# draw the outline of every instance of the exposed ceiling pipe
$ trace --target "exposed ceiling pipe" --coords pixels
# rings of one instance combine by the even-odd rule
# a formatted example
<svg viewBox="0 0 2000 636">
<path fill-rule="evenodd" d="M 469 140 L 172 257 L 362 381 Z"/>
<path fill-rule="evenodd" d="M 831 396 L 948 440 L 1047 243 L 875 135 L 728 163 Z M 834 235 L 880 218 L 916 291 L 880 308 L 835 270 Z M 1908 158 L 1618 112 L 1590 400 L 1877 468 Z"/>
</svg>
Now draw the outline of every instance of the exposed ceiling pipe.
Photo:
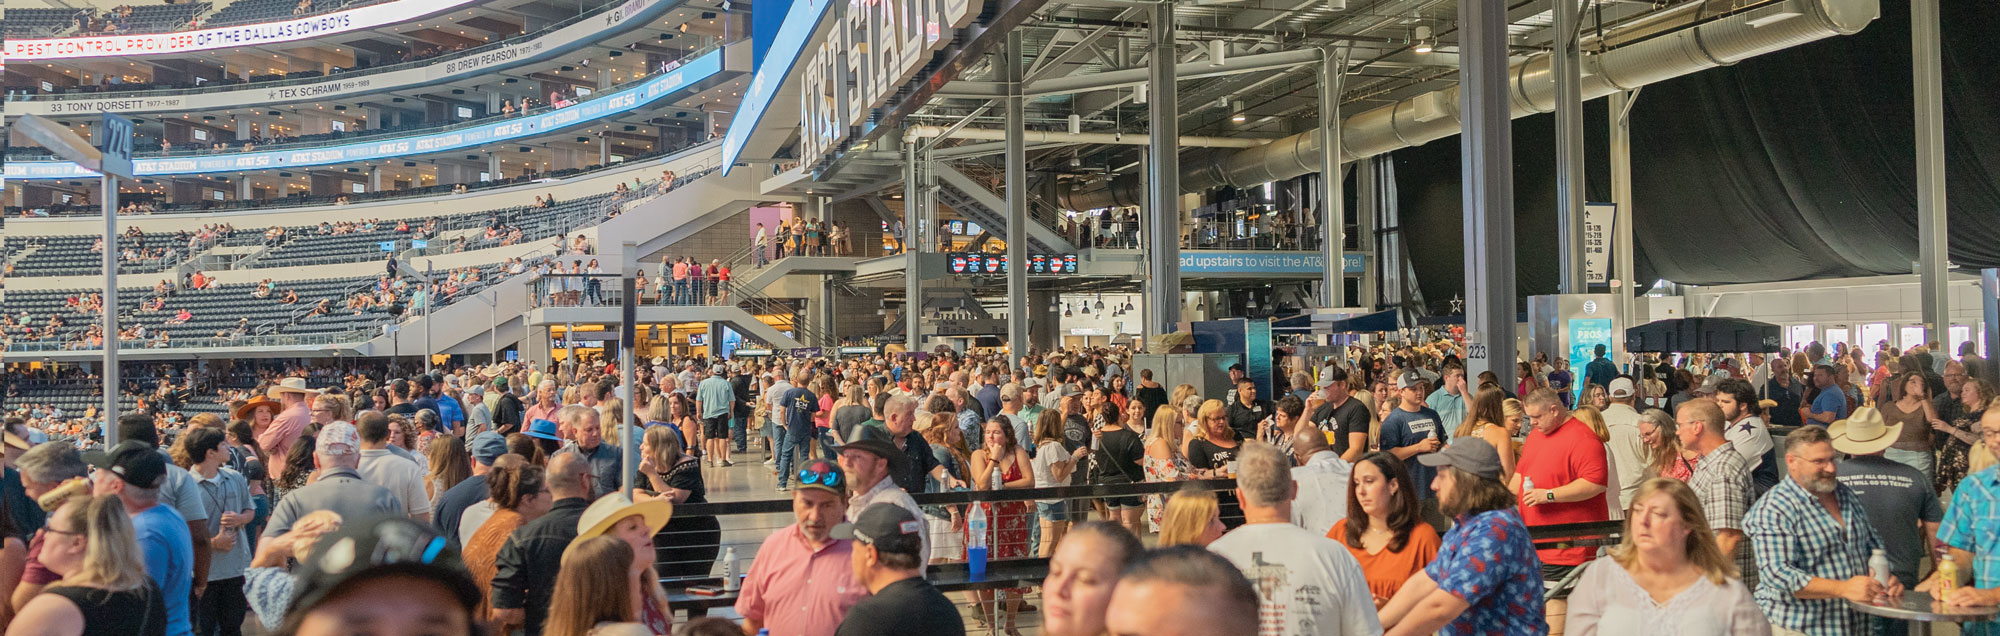
<svg viewBox="0 0 2000 636">
<path fill-rule="evenodd" d="M 1068 143 L 1091 144 L 1144 145 L 1148 143 L 1147 136 L 1140 134 L 1096 133 L 1028 130 L 1024 132 L 1026 143 Z M 943 136 L 956 139 L 970 139 L 994 141 L 1005 141 L 1007 131 L 1000 129 L 965 128 L 950 130 L 944 127 L 926 125 L 908 127 L 903 135 L 906 142 Z M 1267 138 L 1194 137 L 1180 137 L 1180 144 L 1185 147 L 1235 148 L 1242 149 L 1258 147 L 1274 141 Z"/>
<path fill-rule="evenodd" d="M 1879 0 L 1782 0 L 1731 13 L 1733 0 L 1708 0 L 1700 10 L 1673 12 L 1682 27 L 1583 58 L 1582 90 L 1586 100 L 1709 69 L 1829 37 L 1855 34 L 1880 15 Z M 1342 161 L 1351 161 L 1456 135 L 1461 131 L 1459 89 L 1456 85 L 1348 116 L 1342 120 Z M 1232 154 L 1208 159 L 1184 160 L 1180 184 L 1185 191 L 1198 192 L 1222 186 L 1247 187 L 1318 171 L 1319 133 L 1317 129 Z M 1549 54 L 1537 54 L 1510 66 L 1511 117 L 1517 118 L 1554 109 L 1554 79 Z M 1054 193 L 1060 207 L 1077 210 L 1136 204 L 1142 199 L 1136 174 Z M 1639 29 L 1660 31 L 1659 23 L 1650 21 Z M 1612 32 L 1609 39 L 1616 42 L 1621 33 Z"/>
</svg>

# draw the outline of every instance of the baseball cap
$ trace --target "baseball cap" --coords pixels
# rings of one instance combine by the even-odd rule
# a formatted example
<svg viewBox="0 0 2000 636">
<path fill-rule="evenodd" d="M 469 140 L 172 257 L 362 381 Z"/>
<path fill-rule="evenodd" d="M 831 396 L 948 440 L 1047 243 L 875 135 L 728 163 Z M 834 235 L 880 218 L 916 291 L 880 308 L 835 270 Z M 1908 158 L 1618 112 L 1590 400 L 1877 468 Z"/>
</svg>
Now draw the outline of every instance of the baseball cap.
<svg viewBox="0 0 2000 636">
<path fill-rule="evenodd" d="M 1633 382 L 1628 378 L 1620 377 L 1612 380 L 1609 384 L 1609 396 L 1614 399 L 1630 397 L 1634 395 L 1635 389 Z"/>
<path fill-rule="evenodd" d="M 341 455 L 358 453 L 360 440 L 358 436 L 358 432 L 353 425 L 347 422 L 336 421 L 323 427 L 316 438 L 315 453 L 323 455 Z"/>
<path fill-rule="evenodd" d="M 722 375 L 726 373 L 726 367 L 722 364 L 713 364 L 710 369 L 710 373 L 713 375 Z"/>
<path fill-rule="evenodd" d="M 842 497 L 846 496 L 846 483 L 844 472 L 837 463 L 826 459 L 814 459 L 803 466 L 798 476 L 797 488 L 822 490 Z"/>
<path fill-rule="evenodd" d="M 504 436 L 494 432 L 488 431 L 475 435 L 469 442 L 470 454 L 474 460 L 483 465 L 491 465 L 499 457 L 507 453 L 507 449 Z"/>
<path fill-rule="evenodd" d="M 909 511 L 893 503 L 878 502 L 863 509 L 853 522 L 836 525 L 832 530 L 832 536 L 839 539 L 848 539 L 871 546 L 882 552 L 909 555 L 920 555 L 924 525 Z"/>
<path fill-rule="evenodd" d="M 82 457 L 91 466 L 111 472 L 127 483 L 142 488 L 157 488 L 167 473 L 165 457 L 149 444 L 135 440 L 129 440 L 112 447 L 109 451 L 95 450 L 85 452 Z"/>
<path fill-rule="evenodd" d="M 1474 437 L 1460 438 L 1439 452 L 1420 455 L 1416 458 L 1423 465 L 1435 467 L 1453 466 L 1487 479 L 1499 480 L 1502 467 L 1497 452 L 1491 444 L 1484 440 Z"/>
<path fill-rule="evenodd" d="M 1338 382 L 1343 382 L 1348 378 L 1345 370 L 1337 366 L 1329 365 L 1320 370 L 1316 384 L 1317 387 L 1322 388 L 1328 387 Z"/>
<path fill-rule="evenodd" d="M 1719 392 L 1719 387 L 1723 380 L 1721 374 L 1710 374 L 1693 392 L 1697 394 L 1714 394 Z"/>
<path fill-rule="evenodd" d="M 1395 385 L 1398 390 L 1418 386 L 1425 381 L 1422 375 L 1414 370 L 1405 370 L 1396 374 Z"/>
<path fill-rule="evenodd" d="M 391 576 L 407 576 L 436 582 L 451 590 L 463 610 L 470 611 L 479 606 L 484 594 L 467 573 L 457 553 L 428 525 L 398 516 L 344 525 L 341 530 L 320 539 L 307 559 L 301 564 L 296 580 L 296 594 L 291 606 L 293 611 L 305 612 L 344 589 L 368 580 Z"/>
</svg>

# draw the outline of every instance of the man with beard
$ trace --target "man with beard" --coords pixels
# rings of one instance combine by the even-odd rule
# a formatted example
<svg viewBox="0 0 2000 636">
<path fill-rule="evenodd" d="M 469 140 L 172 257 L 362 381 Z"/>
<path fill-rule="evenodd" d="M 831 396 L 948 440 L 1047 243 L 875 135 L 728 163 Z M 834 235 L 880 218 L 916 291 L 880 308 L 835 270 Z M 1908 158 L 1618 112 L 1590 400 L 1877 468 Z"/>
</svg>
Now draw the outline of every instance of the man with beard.
<svg viewBox="0 0 2000 636">
<path fill-rule="evenodd" d="M 1771 622 L 1775 634 L 1867 633 L 1867 616 L 1851 608 L 1848 602 L 1870 603 L 1901 595 L 1904 586 L 1893 579 L 1887 587 L 1870 576 L 1868 562 L 1872 550 L 1885 548 L 1855 491 L 1836 480 L 1838 455 L 1826 429 L 1808 425 L 1787 435 L 1784 446 L 1788 476 L 1751 507 L 1744 519 L 1745 530 L 1755 553 L 1759 578 L 1754 598 Z"/>
</svg>

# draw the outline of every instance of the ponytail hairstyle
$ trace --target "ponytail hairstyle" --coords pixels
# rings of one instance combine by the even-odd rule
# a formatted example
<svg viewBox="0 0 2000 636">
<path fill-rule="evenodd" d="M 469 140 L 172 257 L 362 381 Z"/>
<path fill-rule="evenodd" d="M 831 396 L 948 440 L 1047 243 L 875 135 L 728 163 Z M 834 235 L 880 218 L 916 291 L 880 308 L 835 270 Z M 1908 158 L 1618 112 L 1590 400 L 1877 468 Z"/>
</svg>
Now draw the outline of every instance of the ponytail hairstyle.
<svg viewBox="0 0 2000 636">
<path fill-rule="evenodd" d="M 487 474 L 487 484 L 490 498 L 496 506 L 511 510 L 518 508 L 523 501 L 540 493 L 546 484 L 546 474 L 543 467 L 529 462 L 510 462 L 502 463 L 496 461 Z"/>
</svg>

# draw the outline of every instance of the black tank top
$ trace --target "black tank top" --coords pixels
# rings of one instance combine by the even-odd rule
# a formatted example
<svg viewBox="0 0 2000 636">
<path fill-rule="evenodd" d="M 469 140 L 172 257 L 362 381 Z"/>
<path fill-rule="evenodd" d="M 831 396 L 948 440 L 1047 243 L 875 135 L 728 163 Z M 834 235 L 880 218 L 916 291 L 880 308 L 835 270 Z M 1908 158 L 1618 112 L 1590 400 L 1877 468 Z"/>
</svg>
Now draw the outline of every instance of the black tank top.
<svg viewBox="0 0 2000 636">
<path fill-rule="evenodd" d="M 162 594 L 149 580 L 143 587 L 122 591 L 111 591 L 98 588 L 75 586 L 50 586 L 43 591 L 68 599 L 78 607 L 84 619 L 84 626 L 81 636 L 165 636 L 167 619 Z"/>
</svg>

